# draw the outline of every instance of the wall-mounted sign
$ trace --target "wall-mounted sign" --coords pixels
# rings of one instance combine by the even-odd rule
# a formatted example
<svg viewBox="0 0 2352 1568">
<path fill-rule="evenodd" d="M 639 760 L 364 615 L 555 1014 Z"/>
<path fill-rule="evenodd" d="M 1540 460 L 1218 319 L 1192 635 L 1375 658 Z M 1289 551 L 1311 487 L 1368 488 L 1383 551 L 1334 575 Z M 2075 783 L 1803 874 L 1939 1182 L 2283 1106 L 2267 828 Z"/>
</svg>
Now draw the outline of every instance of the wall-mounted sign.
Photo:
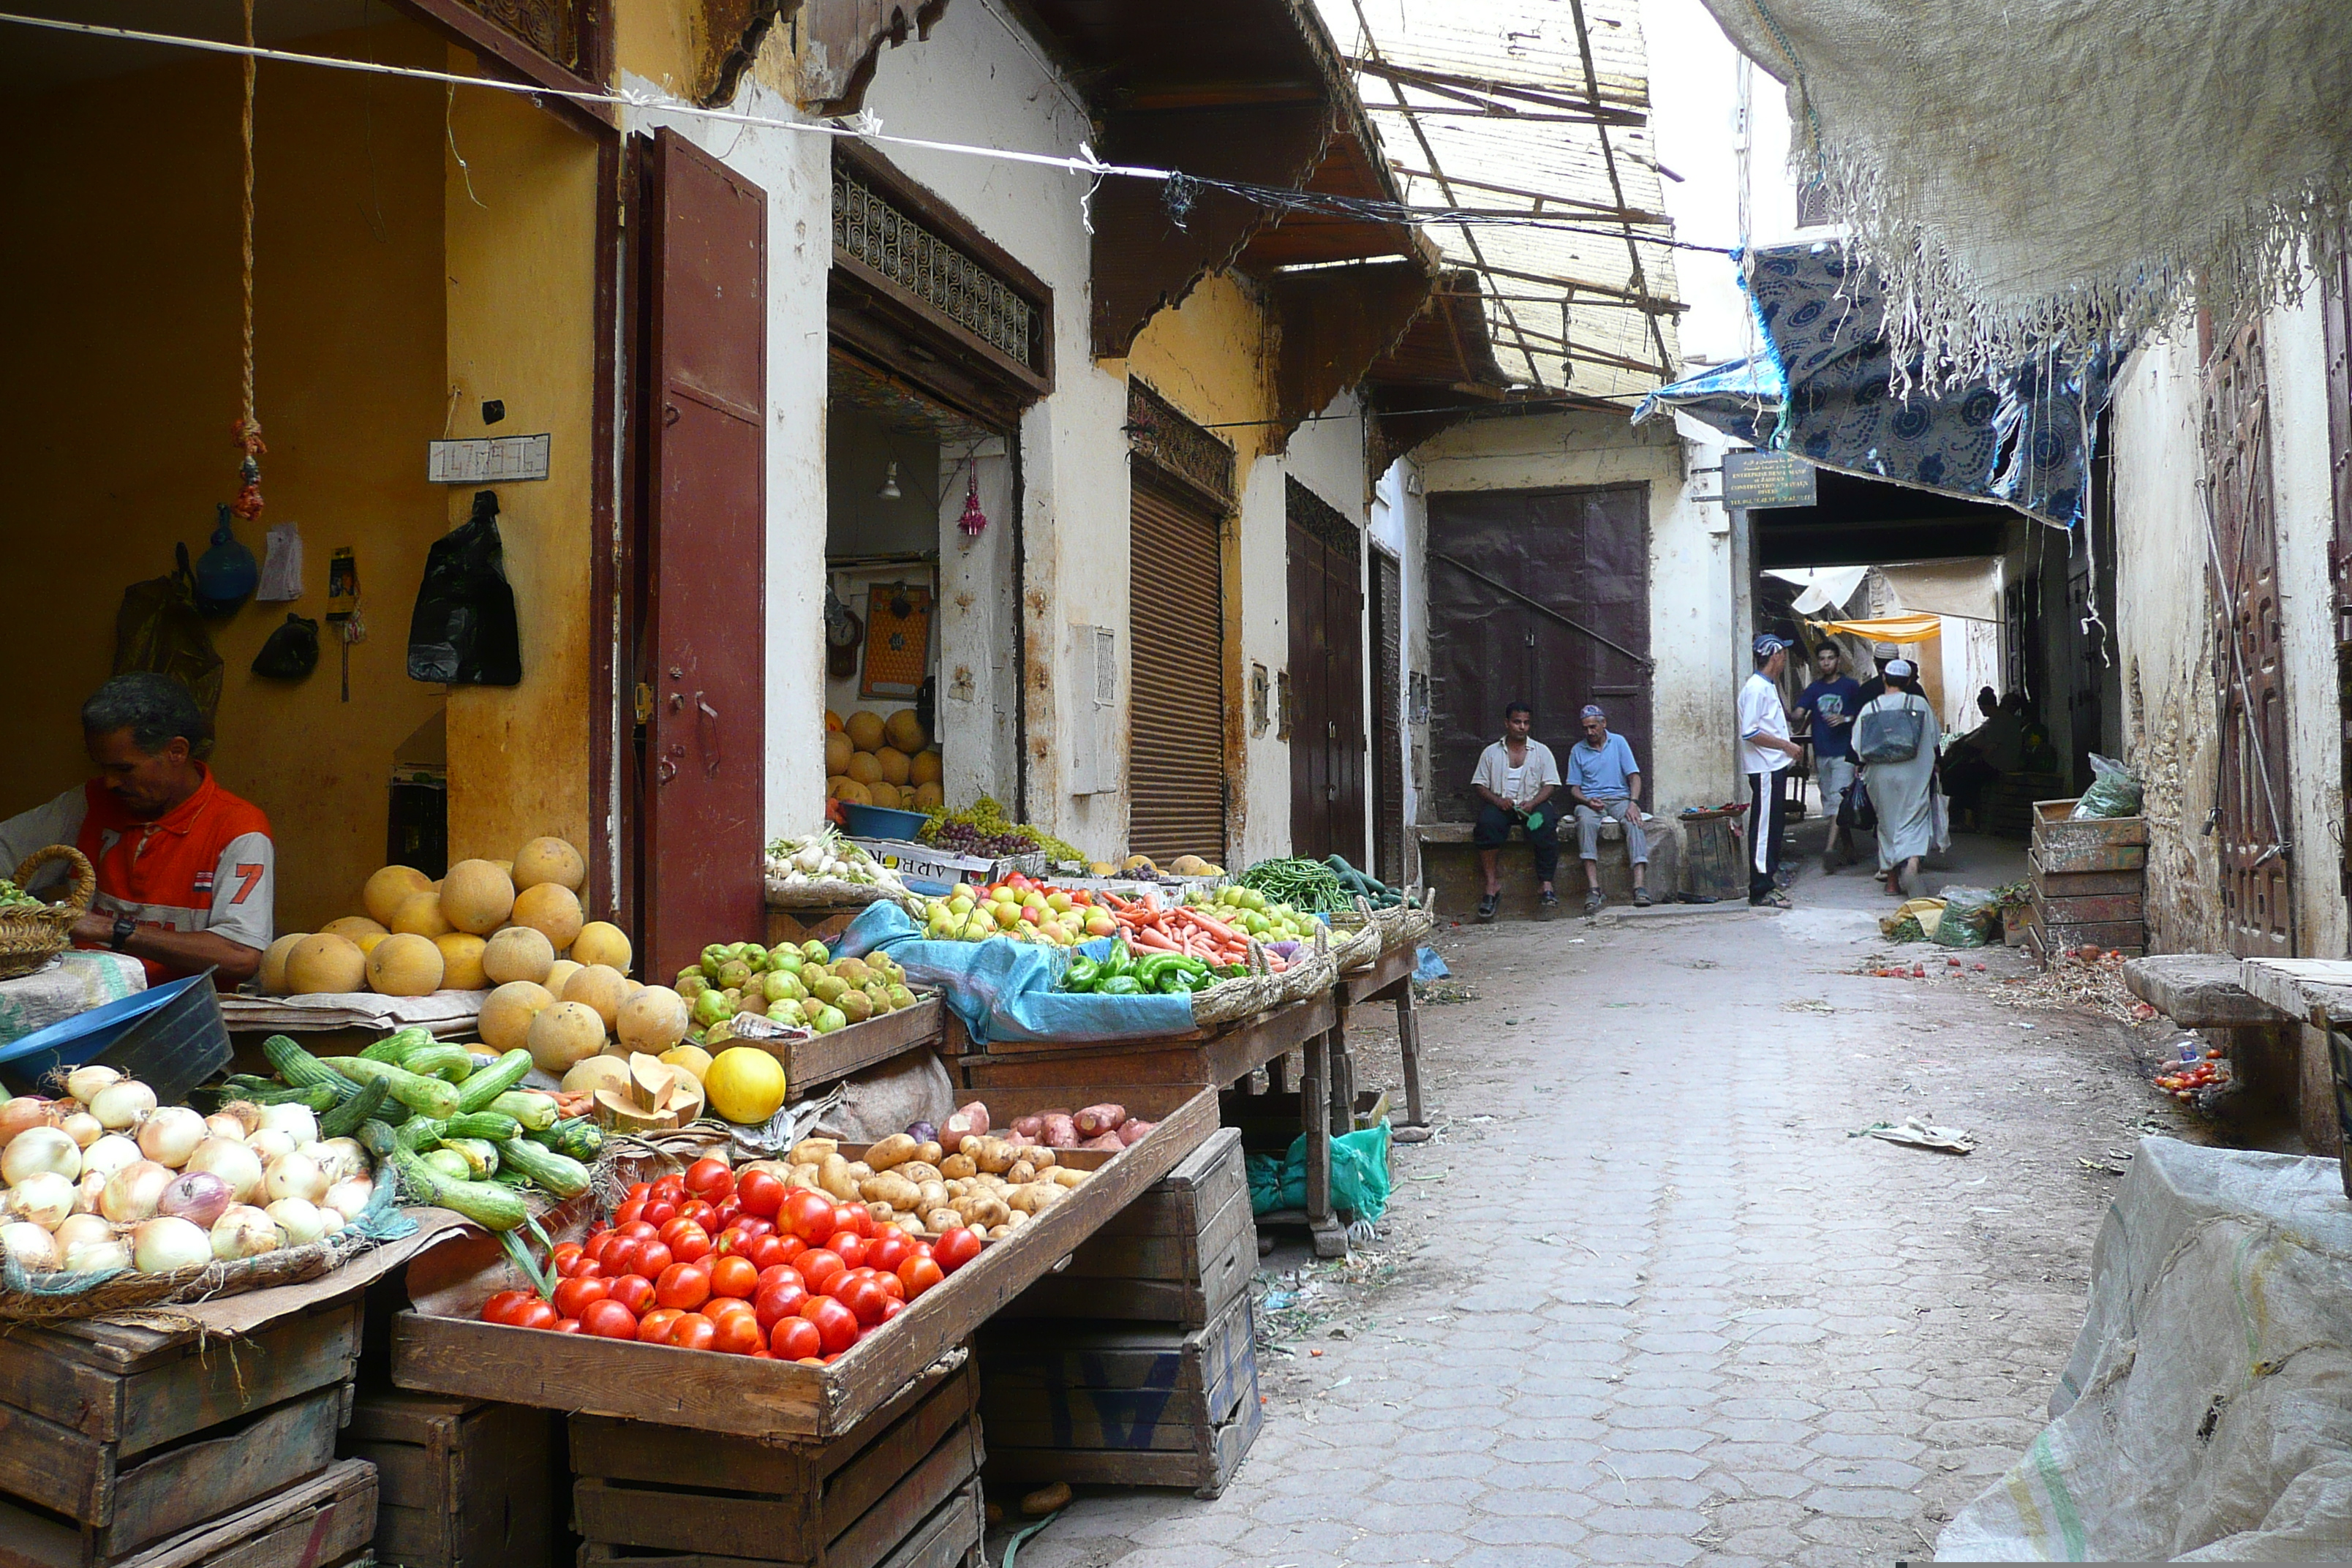
<svg viewBox="0 0 2352 1568">
<path fill-rule="evenodd" d="M 1732 450 L 1725 454 L 1722 471 L 1722 501 L 1727 507 L 1749 509 L 1810 506 L 1816 503 L 1816 466 L 1782 451 Z"/>
<path fill-rule="evenodd" d="M 428 445 L 428 482 L 477 485 L 545 479 L 549 477 L 551 434 L 543 433 L 538 435 L 430 441 Z"/>
</svg>

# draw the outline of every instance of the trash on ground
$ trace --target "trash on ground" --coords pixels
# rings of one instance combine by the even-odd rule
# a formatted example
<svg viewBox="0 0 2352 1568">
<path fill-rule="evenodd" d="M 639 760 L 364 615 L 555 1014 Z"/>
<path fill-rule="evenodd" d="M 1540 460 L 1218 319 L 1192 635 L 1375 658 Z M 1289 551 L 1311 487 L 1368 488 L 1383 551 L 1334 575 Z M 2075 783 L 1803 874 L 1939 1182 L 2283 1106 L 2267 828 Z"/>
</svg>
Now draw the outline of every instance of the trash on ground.
<svg viewBox="0 0 2352 1568">
<path fill-rule="evenodd" d="M 1933 1126 L 1914 1116 L 1900 1123 L 1877 1122 L 1848 1136 L 1867 1135 L 1904 1145 L 1960 1154 L 1971 1152 L 1975 1146 L 1972 1135 L 1964 1130 Z"/>
</svg>

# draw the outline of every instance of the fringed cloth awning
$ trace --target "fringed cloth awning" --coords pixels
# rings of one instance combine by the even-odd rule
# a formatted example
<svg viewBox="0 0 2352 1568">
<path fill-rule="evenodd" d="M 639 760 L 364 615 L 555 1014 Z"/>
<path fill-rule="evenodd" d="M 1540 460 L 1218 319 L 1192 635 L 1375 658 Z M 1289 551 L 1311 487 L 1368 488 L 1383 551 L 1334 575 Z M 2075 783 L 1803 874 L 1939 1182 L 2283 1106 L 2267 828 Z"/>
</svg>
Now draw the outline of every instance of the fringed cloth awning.
<svg viewBox="0 0 2352 1568">
<path fill-rule="evenodd" d="M 1849 635 L 1874 643 L 1906 644 L 1931 640 L 1941 637 L 1941 616 L 1917 613 L 1854 620 L 1810 621 L 1806 624 L 1824 633 Z"/>
</svg>

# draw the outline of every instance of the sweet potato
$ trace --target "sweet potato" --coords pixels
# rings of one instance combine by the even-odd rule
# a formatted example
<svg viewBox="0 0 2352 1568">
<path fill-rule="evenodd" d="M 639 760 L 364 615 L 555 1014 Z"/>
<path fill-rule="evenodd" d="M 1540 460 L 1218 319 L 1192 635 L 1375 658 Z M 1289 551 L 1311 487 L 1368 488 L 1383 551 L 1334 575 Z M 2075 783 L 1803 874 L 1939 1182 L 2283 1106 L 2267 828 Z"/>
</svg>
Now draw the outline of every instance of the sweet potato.
<svg viewBox="0 0 2352 1568">
<path fill-rule="evenodd" d="M 1076 1148 L 1081 1141 L 1072 1116 L 1066 1112 L 1048 1112 L 1043 1119 L 1043 1131 L 1039 1135 L 1042 1142 L 1051 1147 L 1060 1149 Z"/>
<path fill-rule="evenodd" d="M 1036 1139 L 1041 1137 L 1045 1120 L 1040 1114 L 1031 1114 L 1016 1118 L 1012 1124 L 1012 1131 L 1016 1138 Z"/>
<path fill-rule="evenodd" d="M 985 1136 L 990 1129 L 990 1118 L 985 1103 L 975 1100 L 961 1108 L 950 1117 L 940 1129 L 940 1143 L 949 1148 L 959 1148 L 962 1139 L 969 1136 Z"/>
<path fill-rule="evenodd" d="M 1079 1146 L 1083 1149 L 1117 1152 L 1126 1148 L 1116 1131 L 1108 1131 L 1091 1138 Z"/>
<path fill-rule="evenodd" d="M 1114 1131 L 1129 1118 L 1126 1109 L 1119 1104 L 1105 1102 L 1089 1106 L 1076 1111 L 1073 1120 L 1076 1131 L 1081 1138 L 1091 1139 Z"/>
<path fill-rule="evenodd" d="M 1118 1129 L 1118 1135 L 1123 1146 L 1131 1146 L 1139 1141 L 1156 1127 L 1156 1122 L 1146 1121 L 1130 1117 Z"/>
</svg>

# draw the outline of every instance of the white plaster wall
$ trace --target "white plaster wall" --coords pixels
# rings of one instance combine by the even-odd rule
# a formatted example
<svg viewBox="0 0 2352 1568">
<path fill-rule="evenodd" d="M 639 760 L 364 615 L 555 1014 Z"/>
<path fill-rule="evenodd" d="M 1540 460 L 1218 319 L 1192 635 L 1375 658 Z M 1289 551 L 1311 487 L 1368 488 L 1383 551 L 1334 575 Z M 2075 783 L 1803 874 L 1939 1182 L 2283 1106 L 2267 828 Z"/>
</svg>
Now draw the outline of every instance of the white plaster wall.
<svg viewBox="0 0 2352 1568">
<path fill-rule="evenodd" d="M 1622 415 L 1579 413 L 1467 422 L 1440 436 L 1413 453 L 1428 492 L 1641 483 L 1648 488 L 1652 682 L 1652 754 L 1642 758 L 1652 813 L 1671 816 L 1688 805 L 1718 805 L 1735 794 L 1734 709 L 1740 671 L 1734 656 L 1742 638 L 1732 528 L 1717 499 L 1716 471 L 1725 439 L 1692 424 L 1690 441 L 1664 420 L 1634 426 Z"/>
<path fill-rule="evenodd" d="M 1405 749 L 1402 770 L 1403 821 L 1409 826 L 1420 819 L 1420 800 L 1426 788 L 1427 725 L 1425 717 L 1415 719 L 1412 674 L 1429 669 L 1429 628 L 1425 588 L 1427 533 L 1426 489 L 1418 468 L 1410 457 L 1392 463 L 1376 484 L 1369 532 L 1397 553 L 1400 561 L 1400 664 L 1396 686 L 1405 710 L 1400 728 L 1400 742 Z M 1406 877 L 1418 875 L 1418 838 L 1409 831 L 1403 836 Z"/>
</svg>

